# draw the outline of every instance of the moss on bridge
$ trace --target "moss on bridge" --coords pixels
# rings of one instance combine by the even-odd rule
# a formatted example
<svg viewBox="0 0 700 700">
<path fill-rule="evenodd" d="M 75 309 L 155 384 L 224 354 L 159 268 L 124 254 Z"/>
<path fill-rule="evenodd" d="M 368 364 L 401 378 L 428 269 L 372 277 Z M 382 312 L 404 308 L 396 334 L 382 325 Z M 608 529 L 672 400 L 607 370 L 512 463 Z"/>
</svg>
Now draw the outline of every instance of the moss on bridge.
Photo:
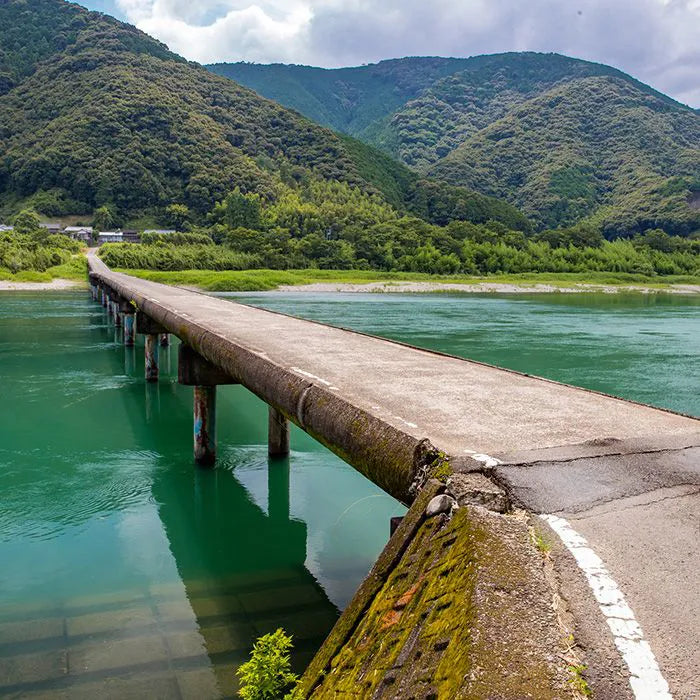
<svg viewBox="0 0 700 700">
<path fill-rule="evenodd" d="M 566 665 L 561 656 L 564 641 L 552 605 L 552 595 L 544 576 L 541 556 L 532 545 L 525 520 L 499 515 L 478 507 L 462 507 L 448 514 L 425 518 L 426 504 L 445 486 L 432 479 L 421 493 L 370 574 L 304 676 L 299 688 L 303 697 L 318 698 L 466 698 L 571 698 Z"/>
</svg>

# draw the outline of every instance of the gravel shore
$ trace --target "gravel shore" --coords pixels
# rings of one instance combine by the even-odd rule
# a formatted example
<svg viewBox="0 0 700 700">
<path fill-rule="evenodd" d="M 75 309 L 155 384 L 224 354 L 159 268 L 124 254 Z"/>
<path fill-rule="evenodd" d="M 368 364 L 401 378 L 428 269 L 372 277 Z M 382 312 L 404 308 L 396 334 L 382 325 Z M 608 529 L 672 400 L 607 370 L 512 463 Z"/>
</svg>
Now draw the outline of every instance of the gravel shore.
<svg viewBox="0 0 700 700">
<path fill-rule="evenodd" d="M 50 282 L 21 282 L 0 280 L 0 291 L 40 291 L 44 290 L 55 291 L 73 289 L 81 285 L 73 280 L 59 279 L 54 279 Z"/>
<path fill-rule="evenodd" d="M 372 292 L 391 293 L 415 293 L 448 292 L 514 294 L 527 293 L 599 293 L 614 294 L 622 292 L 651 293 L 700 294 L 700 285 L 669 285 L 663 289 L 641 285 L 625 285 L 573 284 L 569 286 L 560 286 L 548 284 L 526 284 L 491 282 L 467 283 L 411 282 L 372 282 L 363 284 L 347 283 L 316 283 L 304 285 L 279 285 L 278 291 L 317 292 L 339 292 L 362 293 Z"/>
</svg>

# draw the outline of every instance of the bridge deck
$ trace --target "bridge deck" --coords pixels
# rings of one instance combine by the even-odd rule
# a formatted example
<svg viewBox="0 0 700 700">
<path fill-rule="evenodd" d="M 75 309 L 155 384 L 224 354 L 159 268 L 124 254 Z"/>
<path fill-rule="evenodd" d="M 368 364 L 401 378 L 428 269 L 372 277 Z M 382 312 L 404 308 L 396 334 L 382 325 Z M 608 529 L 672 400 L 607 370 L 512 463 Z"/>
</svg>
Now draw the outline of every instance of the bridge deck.
<svg viewBox="0 0 700 700">
<path fill-rule="evenodd" d="M 378 419 L 416 438 L 427 438 L 438 448 L 455 457 L 475 453 L 504 454 L 585 443 L 596 440 L 700 435 L 700 421 L 669 412 L 515 372 L 402 345 L 398 343 L 316 323 L 108 271 L 98 259 L 92 258 L 93 269 L 134 296 L 144 297 L 175 317 L 168 329 L 179 335 L 183 323 L 193 323 L 230 344 L 247 350 L 288 373 L 335 394 Z"/>
</svg>

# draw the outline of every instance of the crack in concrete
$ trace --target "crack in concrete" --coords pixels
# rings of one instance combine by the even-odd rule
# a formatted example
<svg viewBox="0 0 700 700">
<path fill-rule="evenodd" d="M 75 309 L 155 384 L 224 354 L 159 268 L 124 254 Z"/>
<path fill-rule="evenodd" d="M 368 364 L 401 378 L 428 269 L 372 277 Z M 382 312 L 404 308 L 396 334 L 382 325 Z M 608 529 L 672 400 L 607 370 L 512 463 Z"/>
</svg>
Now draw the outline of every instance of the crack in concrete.
<svg viewBox="0 0 700 700">
<path fill-rule="evenodd" d="M 663 487 L 666 488 L 685 488 L 689 487 L 693 489 L 680 494 L 663 496 L 653 500 L 649 500 L 620 507 L 615 507 L 614 511 L 619 513 L 629 511 L 638 508 L 653 505 L 667 501 L 700 494 L 700 486 L 693 484 L 678 484 L 671 487 Z M 654 492 L 650 491 L 634 496 L 627 496 L 605 500 L 597 501 L 586 511 L 572 511 L 569 515 L 569 519 L 578 521 L 596 517 L 610 513 L 613 509 L 607 510 L 598 510 L 594 513 L 589 513 L 588 511 L 632 498 L 641 497 Z M 567 513 L 563 510 L 556 513 Z"/>
<path fill-rule="evenodd" d="M 501 469 L 510 468 L 527 468 L 544 464 L 555 464 L 559 465 L 587 460 L 595 460 L 608 458 L 612 457 L 639 456 L 655 454 L 676 453 L 699 448 L 699 445 L 686 445 L 688 446 L 670 448 L 666 447 L 658 449 L 649 449 L 636 451 L 618 452 L 613 452 L 601 454 L 579 456 L 572 458 L 558 458 L 554 457 L 543 459 L 519 462 L 511 462 L 503 461 L 498 465 Z"/>
</svg>

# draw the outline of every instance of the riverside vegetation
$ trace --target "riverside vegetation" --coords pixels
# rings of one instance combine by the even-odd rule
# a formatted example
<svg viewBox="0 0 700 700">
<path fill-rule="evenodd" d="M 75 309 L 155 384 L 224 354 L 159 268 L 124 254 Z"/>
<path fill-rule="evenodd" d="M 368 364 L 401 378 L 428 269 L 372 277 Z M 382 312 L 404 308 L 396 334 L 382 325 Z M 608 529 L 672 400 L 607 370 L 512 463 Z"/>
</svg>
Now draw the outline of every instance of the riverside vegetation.
<svg viewBox="0 0 700 700">
<path fill-rule="evenodd" d="M 54 278 L 83 279 L 86 271 L 85 259 L 80 255 L 81 245 L 67 236 L 59 234 L 51 234 L 39 225 L 40 220 L 37 214 L 31 211 L 23 211 L 16 217 L 14 230 L 0 231 L 0 280 L 9 280 L 27 282 L 46 282 Z"/>
<path fill-rule="evenodd" d="M 95 228 L 167 226 L 184 233 L 169 240 L 145 237 L 143 246 L 108 244 L 101 253 L 112 267 L 153 271 L 319 270 L 378 271 L 387 274 L 630 274 L 649 278 L 698 275 L 699 210 L 691 205 L 698 188 L 697 114 L 614 69 L 553 55 L 522 54 L 468 59 L 408 59 L 347 71 L 348 88 L 358 92 L 350 108 L 334 106 L 322 120 L 378 146 L 404 163 L 348 135 L 340 135 L 170 52 L 166 46 L 128 25 L 62 0 L 7 0 L 0 7 L 0 216 L 5 220 L 36 208 L 43 216 L 92 218 Z M 0 275 L 51 275 L 58 266 L 77 265 L 69 243 L 20 231 L 3 235 Z M 337 84 L 333 72 L 315 71 L 307 92 L 310 96 L 319 75 L 333 78 L 315 105 L 327 104 Z M 277 67 L 280 88 L 287 67 Z"/>
<path fill-rule="evenodd" d="M 607 241 L 596 228 L 588 223 L 562 229 L 529 232 L 510 229 L 501 222 L 490 220 L 482 224 L 454 220 L 442 227 L 414 217 L 403 216 L 379 199 L 367 199 L 347 184 L 315 182 L 267 206 L 259 196 L 233 191 L 209 213 L 209 226 L 194 228 L 191 233 L 145 235 L 141 246 L 126 244 L 105 244 L 100 253 L 105 263 L 115 268 L 163 271 L 275 269 L 279 270 L 306 269 L 426 273 L 440 275 L 475 275 L 536 273 L 625 273 L 649 278 L 672 275 L 692 278 L 700 275 L 700 240 L 668 235 L 660 230 L 652 230 L 631 239 Z"/>
</svg>

